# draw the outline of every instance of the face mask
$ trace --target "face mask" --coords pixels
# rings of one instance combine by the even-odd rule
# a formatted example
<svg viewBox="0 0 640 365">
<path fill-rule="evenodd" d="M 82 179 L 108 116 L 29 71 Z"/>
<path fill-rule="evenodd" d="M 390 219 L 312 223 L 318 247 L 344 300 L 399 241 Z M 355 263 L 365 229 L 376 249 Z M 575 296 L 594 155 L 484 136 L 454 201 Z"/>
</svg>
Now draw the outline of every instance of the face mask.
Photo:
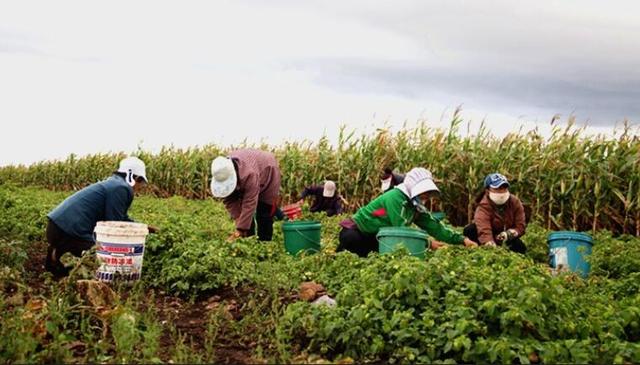
<svg viewBox="0 0 640 365">
<path fill-rule="evenodd" d="M 411 200 L 413 205 L 419 213 L 424 213 L 428 212 L 428 211 L 425 205 L 420 199 L 419 197 L 415 197 Z"/>
<path fill-rule="evenodd" d="M 132 187 L 134 187 L 136 183 L 136 182 L 131 169 L 128 169 L 127 175 L 126 175 L 125 179 L 128 184 Z"/>
<path fill-rule="evenodd" d="M 510 196 L 510 192 L 501 193 L 497 193 L 489 192 L 489 196 L 490 200 L 494 202 L 497 205 L 501 205 L 505 204 L 508 200 Z"/>
</svg>

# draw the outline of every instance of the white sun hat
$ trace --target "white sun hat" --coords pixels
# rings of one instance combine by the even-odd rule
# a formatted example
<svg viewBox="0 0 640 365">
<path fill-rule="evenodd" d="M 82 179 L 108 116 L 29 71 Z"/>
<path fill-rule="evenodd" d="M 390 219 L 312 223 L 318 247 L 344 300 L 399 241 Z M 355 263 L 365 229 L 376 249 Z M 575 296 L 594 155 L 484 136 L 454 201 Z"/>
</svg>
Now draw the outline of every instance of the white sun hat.
<svg viewBox="0 0 640 365">
<path fill-rule="evenodd" d="M 332 197 L 335 195 L 336 187 L 335 183 L 333 181 L 329 180 L 327 180 L 324 184 L 323 193 L 323 197 Z"/>
<path fill-rule="evenodd" d="M 135 185 L 133 175 L 143 178 L 145 182 L 148 182 L 146 175 L 145 163 L 137 157 L 128 157 L 120 161 L 118 170 L 116 171 L 120 173 L 124 173 L 128 176 L 125 177 L 127 183 L 132 186 Z"/>
<path fill-rule="evenodd" d="M 425 192 L 432 191 L 439 191 L 439 190 L 433 181 L 433 177 L 430 171 L 424 168 L 420 167 L 416 167 L 409 171 L 406 175 L 404 181 L 405 186 L 408 191 L 411 199 Z"/>
<path fill-rule="evenodd" d="M 217 198 L 224 198 L 230 195 L 235 190 L 237 183 L 237 177 L 233 163 L 231 159 L 227 157 L 219 156 L 213 160 L 211 166 L 212 180 L 210 185 L 213 196 Z"/>
<path fill-rule="evenodd" d="M 391 176 L 385 179 L 381 179 L 381 190 L 384 191 L 388 190 L 389 189 L 391 185 L 392 178 Z"/>
</svg>

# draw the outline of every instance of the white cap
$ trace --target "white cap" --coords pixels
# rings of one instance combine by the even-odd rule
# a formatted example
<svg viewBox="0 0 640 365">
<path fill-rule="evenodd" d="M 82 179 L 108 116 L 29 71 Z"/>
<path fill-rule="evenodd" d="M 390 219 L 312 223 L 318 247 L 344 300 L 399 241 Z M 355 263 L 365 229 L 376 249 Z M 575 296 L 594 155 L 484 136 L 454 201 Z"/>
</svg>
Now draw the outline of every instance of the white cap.
<svg viewBox="0 0 640 365">
<path fill-rule="evenodd" d="M 133 175 L 143 178 L 145 182 L 149 182 L 146 177 L 146 172 L 145 163 L 137 157 L 128 157 L 122 160 L 121 159 L 117 172 L 124 173 L 128 176 L 124 177 L 129 185 L 134 186 L 135 182 Z"/>
<path fill-rule="evenodd" d="M 381 179 L 381 189 L 383 192 L 389 189 L 389 188 L 391 184 L 392 178 L 391 176 L 386 179 Z"/>
<path fill-rule="evenodd" d="M 439 191 L 439 190 L 433 181 L 432 175 L 430 171 L 424 168 L 420 167 L 416 167 L 409 171 L 406 175 L 404 180 L 404 184 L 410 195 L 410 198 L 413 198 L 425 192 L 432 191 Z"/>
<path fill-rule="evenodd" d="M 335 183 L 333 181 L 329 180 L 328 180 L 324 183 L 323 196 L 326 197 L 332 197 L 335 195 L 336 187 Z"/>
<path fill-rule="evenodd" d="M 234 166 L 232 161 L 230 158 L 219 156 L 213 160 L 211 166 L 212 180 L 210 185 L 213 196 L 217 198 L 224 198 L 230 195 L 235 190 L 237 183 L 237 178 Z"/>
</svg>

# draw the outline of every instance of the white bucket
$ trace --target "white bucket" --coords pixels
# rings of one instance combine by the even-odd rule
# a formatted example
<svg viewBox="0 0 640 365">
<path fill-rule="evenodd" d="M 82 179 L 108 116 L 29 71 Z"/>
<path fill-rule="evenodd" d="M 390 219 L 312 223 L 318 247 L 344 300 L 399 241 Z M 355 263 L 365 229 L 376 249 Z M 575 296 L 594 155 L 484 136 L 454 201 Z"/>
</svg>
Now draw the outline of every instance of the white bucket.
<svg viewBox="0 0 640 365">
<path fill-rule="evenodd" d="M 140 279 L 142 267 L 145 240 L 148 233 L 147 224 L 129 222 L 115 221 L 102 221 L 97 223 L 94 231 L 96 235 L 96 247 L 97 255 L 100 265 L 96 273 L 96 279 L 105 282 L 111 282 L 116 278 L 125 282 L 132 282 Z"/>
</svg>

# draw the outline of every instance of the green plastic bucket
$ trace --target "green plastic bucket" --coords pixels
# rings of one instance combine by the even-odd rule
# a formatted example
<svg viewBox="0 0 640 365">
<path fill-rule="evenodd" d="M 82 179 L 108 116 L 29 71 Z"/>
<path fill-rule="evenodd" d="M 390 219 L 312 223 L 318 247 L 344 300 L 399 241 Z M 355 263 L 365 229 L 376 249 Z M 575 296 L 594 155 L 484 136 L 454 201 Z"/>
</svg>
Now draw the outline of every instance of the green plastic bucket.
<svg viewBox="0 0 640 365">
<path fill-rule="evenodd" d="M 382 254 L 392 252 L 403 246 L 407 248 L 412 255 L 421 258 L 425 257 L 426 244 L 428 235 L 424 231 L 409 227 L 384 227 L 379 230 L 377 237 L 379 245 L 379 253 Z"/>
<path fill-rule="evenodd" d="M 317 221 L 290 221 L 282 223 L 282 229 L 284 237 L 284 243 L 286 251 L 290 254 L 295 256 L 302 252 L 309 254 L 315 253 L 320 251 L 321 227 L 321 223 Z"/>
</svg>

